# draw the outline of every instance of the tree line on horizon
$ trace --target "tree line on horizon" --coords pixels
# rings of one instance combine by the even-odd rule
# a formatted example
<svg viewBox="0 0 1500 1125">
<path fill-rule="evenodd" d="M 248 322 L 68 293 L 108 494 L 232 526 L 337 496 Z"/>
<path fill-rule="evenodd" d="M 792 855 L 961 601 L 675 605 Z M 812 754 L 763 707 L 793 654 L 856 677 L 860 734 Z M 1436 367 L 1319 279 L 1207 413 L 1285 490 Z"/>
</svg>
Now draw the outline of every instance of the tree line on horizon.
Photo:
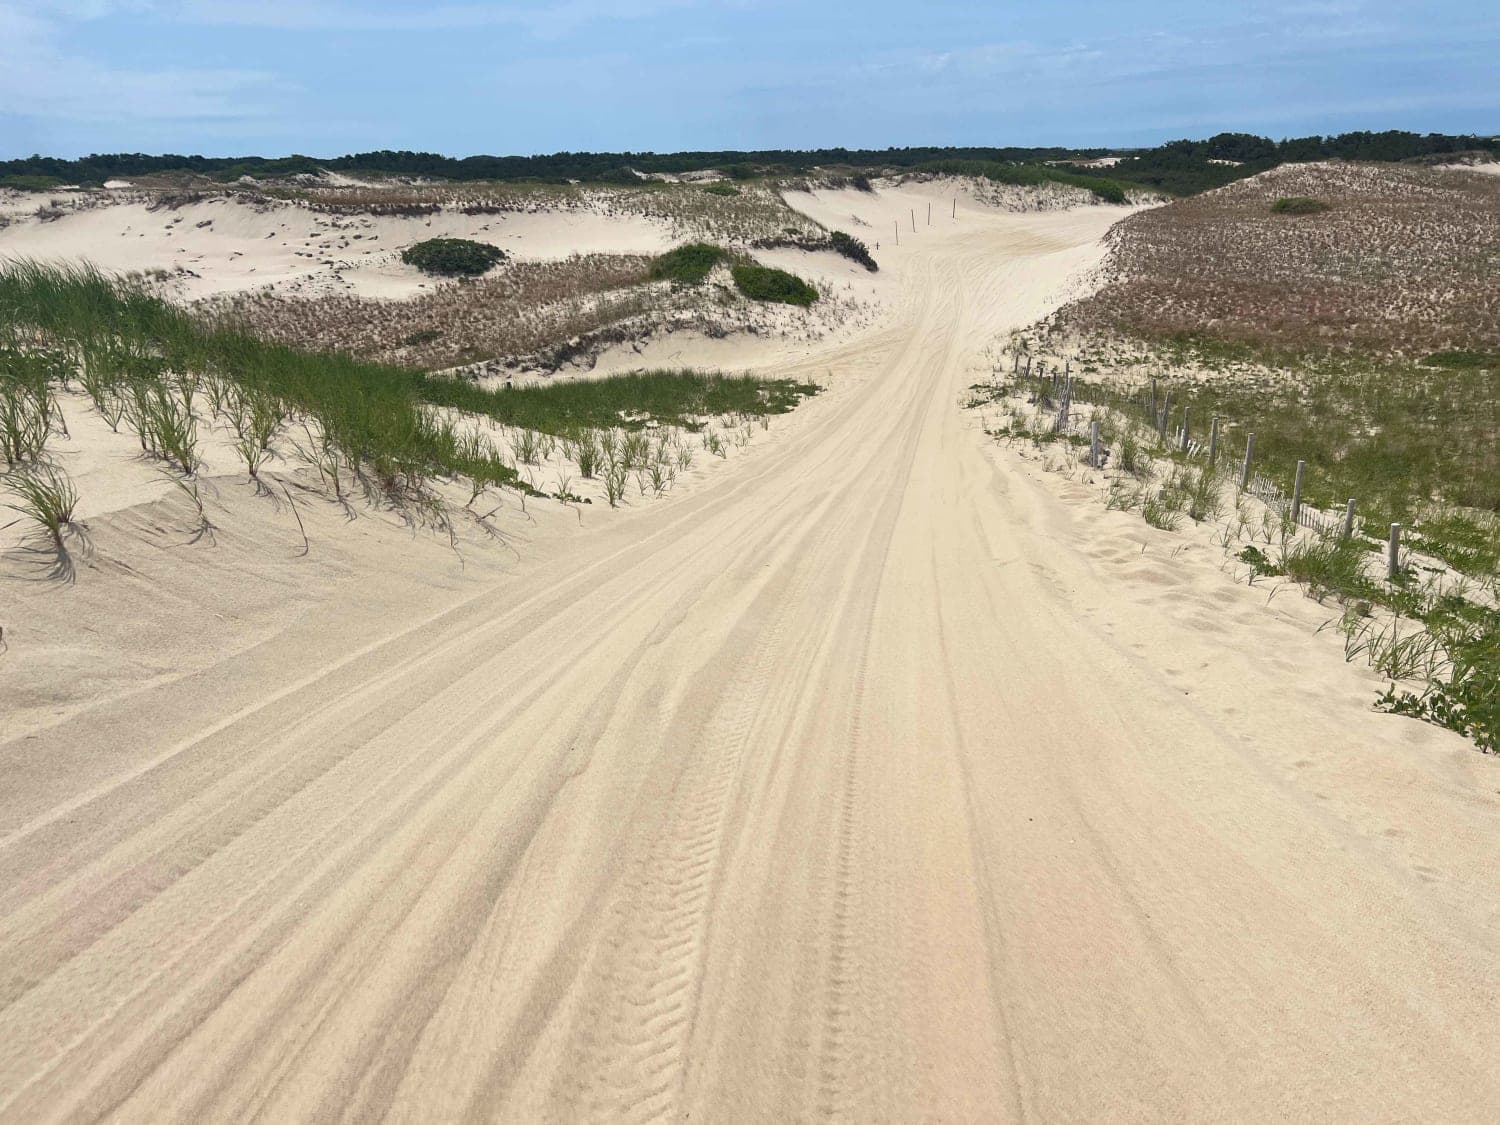
<svg viewBox="0 0 1500 1125">
<path fill-rule="evenodd" d="M 257 156 L 209 157 L 200 155 L 123 153 L 96 154 L 73 160 L 38 155 L 0 163 L 0 185 L 44 190 L 63 184 L 97 185 L 111 179 L 166 173 L 192 173 L 228 182 L 243 176 L 272 178 L 329 171 L 453 180 L 636 182 L 636 172 L 678 173 L 714 167 L 734 178 L 804 173 L 818 167 L 917 169 L 940 162 L 982 161 L 994 164 L 1062 164 L 1082 168 L 1085 161 L 1112 154 L 1123 158 L 1108 172 L 1112 178 L 1177 194 L 1193 194 L 1286 162 L 1333 159 L 1393 162 L 1475 151 L 1500 152 L 1500 136 L 1421 134 L 1392 130 L 1276 140 L 1247 133 L 1221 133 L 1204 140 L 1178 140 L 1147 149 L 1036 147 L 907 147 L 879 149 L 844 148 L 615 153 L 564 152 L 527 156 L 478 155 L 456 158 L 434 153 L 382 150 L 323 159 L 302 155 L 270 158 Z"/>
</svg>

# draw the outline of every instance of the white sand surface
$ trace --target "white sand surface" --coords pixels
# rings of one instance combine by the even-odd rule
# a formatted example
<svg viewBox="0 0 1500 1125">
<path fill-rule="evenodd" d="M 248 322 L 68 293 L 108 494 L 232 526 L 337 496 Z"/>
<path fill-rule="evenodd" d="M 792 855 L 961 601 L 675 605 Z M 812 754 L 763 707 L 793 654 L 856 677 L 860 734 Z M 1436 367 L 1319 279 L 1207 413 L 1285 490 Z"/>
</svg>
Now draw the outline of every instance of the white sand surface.
<svg viewBox="0 0 1500 1125">
<path fill-rule="evenodd" d="M 674 242 L 665 224 L 647 217 L 567 210 L 468 215 L 455 210 L 420 216 L 341 215 L 283 203 L 253 203 L 225 196 L 170 208 L 129 201 L 71 211 L 49 222 L 34 218 L 35 201 L 28 212 L 0 229 L 0 258 L 33 258 L 49 261 L 87 261 L 112 272 L 166 270 L 175 296 L 187 299 L 268 287 L 292 294 L 348 293 L 393 298 L 412 296 L 434 281 L 399 260 L 399 250 L 415 241 L 442 236 L 489 242 L 522 259 L 549 260 L 580 253 L 658 253 Z"/>
<path fill-rule="evenodd" d="M 1492 1121 L 1500 1087 L 1500 765 L 1448 732 L 1369 709 L 1377 683 L 1314 630 L 1312 602 L 1234 584 L 1205 556 L 1087 499 L 986 441 L 956 404 L 996 334 L 1054 308 L 1120 210 L 1006 216 L 959 204 L 959 218 L 911 233 L 881 263 L 892 314 L 879 328 L 782 369 L 828 389 L 669 499 L 618 512 L 510 502 L 501 524 L 511 549 L 467 532 L 459 543 L 298 492 L 309 549 L 286 505 L 215 477 L 213 541 L 190 541 L 180 497 L 161 497 L 94 520 L 73 582 L 6 574 L 0 624 L 0 1120 L 791 1121 Z M 901 198 L 860 203 L 870 224 L 900 221 Z"/>
</svg>

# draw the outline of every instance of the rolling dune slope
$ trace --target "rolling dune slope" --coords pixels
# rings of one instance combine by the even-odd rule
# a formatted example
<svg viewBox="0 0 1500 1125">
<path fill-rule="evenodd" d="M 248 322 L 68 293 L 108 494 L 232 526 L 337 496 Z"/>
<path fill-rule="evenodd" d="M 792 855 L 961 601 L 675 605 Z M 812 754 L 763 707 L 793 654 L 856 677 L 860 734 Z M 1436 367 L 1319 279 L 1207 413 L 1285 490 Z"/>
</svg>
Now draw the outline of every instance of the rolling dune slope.
<svg viewBox="0 0 1500 1125">
<path fill-rule="evenodd" d="M 887 326 L 789 370 L 829 387 L 701 488 L 533 549 L 506 573 L 470 578 L 408 604 L 400 583 L 357 580 L 382 568 L 378 536 L 361 561 L 308 571 L 300 613 L 198 671 L 67 715 L 24 736 L 1 729 L 0 918 L 0 1121 L 503 1121 L 1493 1120 L 1500 1081 L 1500 765 L 1445 731 L 1369 711 L 1371 681 L 1285 611 L 1133 522 L 1115 522 L 984 442 L 955 404 L 996 334 L 1055 308 L 1119 210 L 1020 216 L 969 211 L 882 248 L 882 276 L 899 277 Z M 82 620 L 104 612 L 127 574 L 110 571 L 48 593 Z M 251 547 L 227 540 L 183 582 L 214 582 L 254 563 Z"/>
</svg>

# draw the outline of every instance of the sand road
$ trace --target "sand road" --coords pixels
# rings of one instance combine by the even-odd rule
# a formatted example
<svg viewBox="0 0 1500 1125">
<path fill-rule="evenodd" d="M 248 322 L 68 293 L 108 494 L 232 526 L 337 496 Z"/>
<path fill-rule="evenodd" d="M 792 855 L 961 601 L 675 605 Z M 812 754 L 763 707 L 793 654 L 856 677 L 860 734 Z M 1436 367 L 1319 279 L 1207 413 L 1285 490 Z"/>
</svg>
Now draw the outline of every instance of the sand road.
<svg viewBox="0 0 1500 1125">
<path fill-rule="evenodd" d="M 701 489 L 603 525 L 436 613 L 397 615 L 376 639 L 351 645 L 330 602 L 245 655 L 28 734 L 24 755 L 66 769 L 90 746 L 119 764 L 66 785 L 25 772 L 0 802 L 0 1119 L 7 1121 L 770 1121 L 1495 1120 L 1500 1101 L 1500 768 L 1445 732 L 1369 711 L 1370 685 L 1337 652 L 1208 567 L 1142 549 L 1143 525 L 1081 503 L 983 440 L 955 403 L 993 332 L 1044 312 L 1052 283 L 1088 261 L 1109 214 L 977 220 L 902 248 L 898 307 L 888 328 L 808 365 L 832 387 Z"/>
</svg>

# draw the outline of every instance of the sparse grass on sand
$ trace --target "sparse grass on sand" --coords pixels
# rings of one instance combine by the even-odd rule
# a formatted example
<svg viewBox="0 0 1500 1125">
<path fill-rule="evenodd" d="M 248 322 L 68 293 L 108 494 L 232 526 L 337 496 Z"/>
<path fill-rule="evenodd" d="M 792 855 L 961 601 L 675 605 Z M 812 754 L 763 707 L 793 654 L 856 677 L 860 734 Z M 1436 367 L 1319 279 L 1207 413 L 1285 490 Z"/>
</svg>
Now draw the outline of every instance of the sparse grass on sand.
<svg viewBox="0 0 1500 1125">
<path fill-rule="evenodd" d="M 106 276 L 92 269 L 13 262 L 0 266 L 0 322 L 10 339 L 0 341 L 0 401 L 17 403 L 9 485 L 55 538 L 71 514 L 70 485 L 37 468 L 56 419 L 47 394 L 75 377 L 111 428 L 130 427 L 139 437 L 143 452 L 188 477 L 199 467 L 197 425 L 201 418 L 231 426 L 248 474 L 255 477 L 275 436 L 286 433 L 337 496 L 353 483 L 395 502 L 440 507 L 430 484 L 439 479 L 466 478 L 476 494 L 487 486 L 529 487 L 493 445 L 460 424 L 462 412 L 549 434 L 572 434 L 585 427 L 636 428 L 650 421 L 693 426 L 700 415 L 761 415 L 786 411 L 817 388 L 787 381 L 681 372 L 654 372 L 569 384 L 501 391 L 335 353 L 313 353 L 262 340 L 168 304 L 135 282 Z"/>
<path fill-rule="evenodd" d="M 1134 215 L 1110 231 L 1109 284 L 1063 311 L 1058 320 L 1082 331 L 1120 332 L 1156 340 L 1186 333 L 1289 350 L 1340 349 L 1415 357 L 1450 348 L 1500 352 L 1500 285 L 1496 285 L 1496 246 L 1500 246 L 1500 179 L 1404 165 L 1287 165 L 1248 180 Z M 1305 200 L 1327 205 L 1310 215 Z"/>
<path fill-rule="evenodd" d="M 1378 706 L 1440 723 L 1469 736 L 1484 750 L 1500 750 L 1500 374 L 1496 368 L 1423 369 L 1343 356 L 1302 371 L 1303 381 L 1177 380 L 1158 384 L 1159 401 L 1170 400 L 1164 439 L 1148 420 L 1149 390 L 1075 379 L 1071 401 L 1087 417 L 1099 420 L 1111 447 L 1104 503 L 1113 510 L 1139 510 L 1146 523 L 1165 531 L 1180 528 L 1184 517 L 1216 523 L 1228 512 L 1217 539 L 1250 580 L 1280 576 L 1302 584 L 1313 598 L 1338 604 L 1346 657 L 1364 659 L 1393 682 Z M 972 404 L 1005 403 L 1007 423 L 995 432 L 1011 440 L 1071 447 L 1084 439 L 1052 432 L 1057 409 L 1048 377 L 1003 379 L 974 388 Z M 1306 461 L 1302 503 L 1327 514 L 1319 531 L 1294 524 L 1283 507 L 1263 505 L 1235 487 L 1247 432 L 1256 436 L 1254 470 L 1290 494 L 1297 460 Z M 1210 471 L 1201 445 L 1185 456 L 1178 436 L 1186 406 L 1200 444 L 1212 415 L 1220 417 L 1219 465 Z M 1391 522 L 1403 523 L 1403 552 L 1394 578 L 1385 575 L 1386 529 Z M 1340 517 L 1346 498 L 1357 498 L 1356 534 L 1344 539 Z"/>
</svg>

